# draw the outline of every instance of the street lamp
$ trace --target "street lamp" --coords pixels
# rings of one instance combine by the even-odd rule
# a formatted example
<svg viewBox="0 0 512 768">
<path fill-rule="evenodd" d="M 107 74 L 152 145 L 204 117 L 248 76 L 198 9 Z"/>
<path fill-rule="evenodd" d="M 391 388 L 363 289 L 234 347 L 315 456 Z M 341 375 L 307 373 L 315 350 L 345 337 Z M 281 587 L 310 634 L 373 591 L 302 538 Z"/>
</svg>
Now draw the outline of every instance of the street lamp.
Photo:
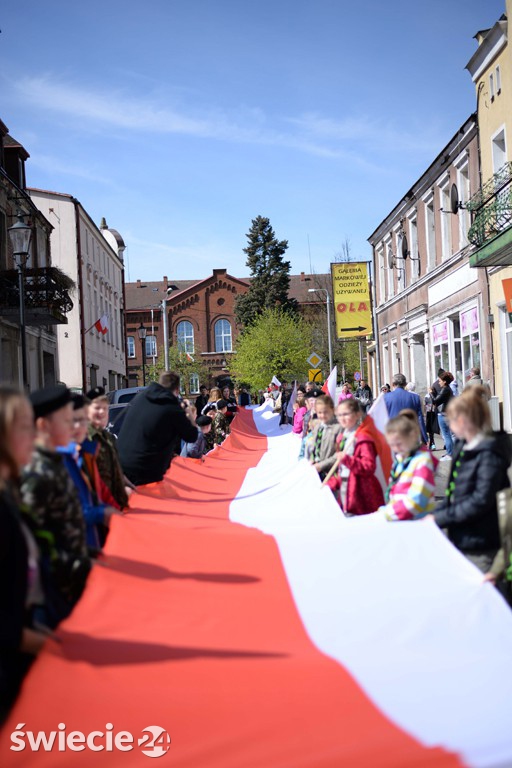
<svg viewBox="0 0 512 768">
<path fill-rule="evenodd" d="M 330 296 L 328 290 L 324 288 L 310 288 L 307 292 L 322 292 L 326 294 L 327 317 L 328 342 L 329 358 L 329 371 L 331 372 L 333 369 L 332 341 L 331 336 L 331 327 L 330 304 Z"/>
<path fill-rule="evenodd" d="M 22 356 L 22 376 L 24 389 L 28 390 L 27 356 L 25 322 L 24 269 L 29 256 L 29 248 L 32 232 L 32 228 L 24 222 L 23 214 L 18 209 L 17 214 L 18 221 L 12 226 L 8 230 L 12 248 L 14 261 L 18 273 L 20 324 L 21 350 Z"/>
<path fill-rule="evenodd" d="M 143 382 L 143 386 L 146 386 L 146 374 L 145 370 L 146 360 L 146 339 L 147 331 L 142 322 L 137 330 L 140 341 L 141 339 L 142 355 L 142 362 Z"/>
</svg>

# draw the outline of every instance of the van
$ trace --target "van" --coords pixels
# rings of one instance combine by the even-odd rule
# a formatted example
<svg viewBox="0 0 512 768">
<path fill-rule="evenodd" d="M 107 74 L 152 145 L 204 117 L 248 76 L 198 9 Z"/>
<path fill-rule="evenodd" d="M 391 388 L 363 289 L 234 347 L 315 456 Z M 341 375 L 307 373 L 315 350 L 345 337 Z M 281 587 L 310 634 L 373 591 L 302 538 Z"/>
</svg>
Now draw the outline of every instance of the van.
<svg viewBox="0 0 512 768">
<path fill-rule="evenodd" d="M 142 386 L 138 387 L 134 387 L 115 390 L 106 394 L 110 405 L 125 404 L 129 402 L 141 391 L 145 390 L 147 387 Z"/>
</svg>

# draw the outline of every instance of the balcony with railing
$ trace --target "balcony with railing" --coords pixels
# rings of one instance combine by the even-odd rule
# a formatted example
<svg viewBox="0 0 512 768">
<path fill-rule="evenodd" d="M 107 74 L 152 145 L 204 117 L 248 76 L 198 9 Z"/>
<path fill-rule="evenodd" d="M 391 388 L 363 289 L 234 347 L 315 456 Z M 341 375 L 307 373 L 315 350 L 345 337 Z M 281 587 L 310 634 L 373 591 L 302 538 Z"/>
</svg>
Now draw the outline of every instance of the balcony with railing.
<svg viewBox="0 0 512 768">
<path fill-rule="evenodd" d="M 479 267 L 497 265 L 512 265 L 512 162 L 506 162 L 502 168 L 487 181 L 475 195 L 468 200 L 465 207 L 472 213 L 473 221 L 468 233 L 468 239 L 477 248 L 470 257 L 470 266 Z"/>
<path fill-rule="evenodd" d="M 66 314 L 70 312 L 73 306 L 69 293 L 74 287 L 74 281 L 56 267 L 46 267 L 24 269 L 24 276 L 25 324 L 29 326 L 40 326 L 62 324 L 67 324 Z M 19 274 L 17 270 L 0 271 L 0 319 L 7 319 L 19 324 L 20 320 L 20 311 Z"/>
</svg>

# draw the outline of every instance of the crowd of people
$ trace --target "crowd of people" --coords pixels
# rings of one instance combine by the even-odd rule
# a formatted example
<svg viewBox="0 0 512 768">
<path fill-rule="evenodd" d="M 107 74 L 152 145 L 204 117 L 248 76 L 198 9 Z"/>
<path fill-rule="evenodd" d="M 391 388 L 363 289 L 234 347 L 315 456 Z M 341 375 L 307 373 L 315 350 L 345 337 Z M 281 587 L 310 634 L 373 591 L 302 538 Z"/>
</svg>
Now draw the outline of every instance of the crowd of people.
<svg viewBox="0 0 512 768">
<path fill-rule="evenodd" d="M 487 388 L 482 385 L 478 369 L 473 369 L 471 378 L 461 394 L 455 394 L 451 374 L 441 369 L 437 379 L 425 398 L 426 424 L 420 398 L 401 373 L 394 375 L 391 386 L 381 387 L 389 418 L 385 428 L 386 438 L 393 460 L 391 470 L 383 485 L 377 480 L 378 448 L 371 432 L 364 424 L 373 393 L 364 381 L 355 390 L 348 384 L 342 385 L 336 406 L 329 395 L 309 384 L 301 386 L 294 407 L 293 432 L 301 436 L 299 458 L 307 459 L 334 494 L 343 514 L 348 517 L 377 513 L 392 521 L 434 520 L 452 542 L 484 575 L 484 580 L 497 584 L 512 605 L 512 508 L 510 494 L 503 498 L 501 520 L 498 516 L 497 495 L 510 487 L 508 472 L 512 461 L 511 437 L 504 432 L 492 430 Z M 451 460 L 444 498 L 436 498 L 436 475 L 439 459 L 433 454 L 436 447 L 433 435 L 439 431 L 444 439 L 446 454 L 440 460 Z"/>
<path fill-rule="evenodd" d="M 108 398 L 103 388 L 96 387 L 85 394 L 74 394 L 63 384 L 26 394 L 14 389 L 0 386 L 0 693 L 0 721 L 5 717 L 18 691 L 22 679 L 45 640 L 72 611 L 84 589 L 88 575 L 107 538 L 111 517 L 122 514 L 135 487 L 162 480 L 176 455 L 199 460 L 225 440 L 237 410 L 252 403 L 247 387 L 202 388 L 194 403 L 181 397 L 179 375 L 168 371 L 138 394 L 129 407 L 118 439 L 108 431 Z M 512 457 L 510 436 L 492 431 L 486 390 L 475 380 L 459 395 L 454 394 L 449 373 L 442 371 L 425 399 L 426 424 L 419 397 L 400 374 L 394 375 L 392 387 L 381 387 L 389 416 L 385 434 L 394 459 L 384 487 L 378 478 L 379 451 L 371 431 L 364 424 L 373 401 L 372 388 L 362 379 L 357 386 L 343 385 L 336 403 L 312 382 L 293 387 L 284 381 L 256 394 L 256 404 L 269 403 L 279 419 L 301 438 L 297 457 L 307 460 L 335 496 L 342 514 L 348 517 L 379 513 L 391 521 L 410 521 L 430 517 L 444 530 L 453 544 L 485 574 L 484 579 L 500 586 L 505 594 L 512 581 L 511 520 L 501 527 L 509 534 L 501 535 L 495 494 L 509 487 L 508 472 Z M 452 462 L 444 499 L 435 499 L 435 477 L 437 462 L 432 450 L 438 428 L 445 440 L 446 455 Z"/>
</svg>

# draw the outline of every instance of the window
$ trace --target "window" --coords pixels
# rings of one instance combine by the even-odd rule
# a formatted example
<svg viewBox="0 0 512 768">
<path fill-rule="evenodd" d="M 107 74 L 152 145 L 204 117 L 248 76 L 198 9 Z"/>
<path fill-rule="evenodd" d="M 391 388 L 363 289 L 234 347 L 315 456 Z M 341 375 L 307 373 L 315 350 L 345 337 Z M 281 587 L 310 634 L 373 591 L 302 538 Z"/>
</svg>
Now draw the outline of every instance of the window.
<svg viewBox="0 0 512 768">
<path fill-rule="evenodd" d="M 409 251 L 410 267 L 411 281 L 417 280 L 420 276 L 420 263 L 418 249 L 418 235 L 416 211 L 414 211 L 414 215 L 409 219 L 409 230 L 410 234 L 409 243 Z"/>
<path fill-rule="evenodd" d="M 146 335 L 146 357 L 157 357 L 157 348 L 156 337 L 152 335 Z"/>
<path fill-rule="evenodd" d="M 451 219 L 452 219 L 450 195 L 450 181 L 448 175 L 439 186 L 441 227 L 442 259 L 448 259 L 452 254 Z"/>
<path fill-rule="evenodd" d="M 132 336 L 127 336 L 127 352 L 128 358 L 134 358 L 136 357 L 135 346 L 135 338 Z"/>
<path fill-rule="evenodd" d="M 221 319 L 216 322 L 214 327 L 215 331 L 215 352 L 232 352 L 232 346 L 231 327 L 229 322 L 225 319 Z"/>
<path fill-rule="evenodd" d="M 465 164 L 458 169 L 458 182 L 459 200 L 464 206 L 470 197 L 469 165 L 467 159 Z M 469 211 L 465 207 L 458 210 L 459 230 L 459 248 L 465 247 L 468 243 L 467 234 L 471 223 Z"/>
<path fill-rule="evenodd" d="M 495 96 L 494 75 L 492 72 L 489 77 L 489 83 L 490 95 L 491 101 L 494 101 Z"/>
<path fill-rule="evenodd" d="M 443 368 L 445 370 L 449 370 L 450 366 L 449 359 L 449 346 L 448 325 L 448 321 L 446 320 L 432 326 L 432 339 L 434 355 L 434 368 L 436 375 L 439 368 Z"/>
<path fill-rule="evenodd" d="M 500 170 L 505 163 L 507 159 L 505 135 L 505 131 L 503 127 L 493 138 L 492 143 L 493 172 L 496 173 Z"/>
<path fill-rule="evenodd" d="M 429 197 L 425 202 L 425 231 L 427 250 L 427 271 L 434 269 L 436 261 L 435 223 L 433 193 L 431 193 Z"/>
<path fill-rule="evenodd" d="M 402 230 L 398 230 L 395 232 L 396 256 L 395 261 L 397 276 L 397 294 L 406 289 L 406 260 L 404 260 L 402 255 L 403 243 L 403 234 Z"/>
<path fill-rule="evenodd" d="M 180 351 L 191 354 L 194 354 L 194 330 L 191 322 L 187 321 L 181 321 L 177 326 L 176 330 L 177 338 L 177 345 Z"/>
<path fill-rule="evenodd" d="M 190 377 L 190 394 L 198 394 L 199 392 L 199 376 L 197 373 L 193 373 Z"/>
<path fill-rule="evenodd" d="M 378 274 L 379 296 L 379 303 L 386 301 L 386 273 L 385 269 L 386 267 L 384 255 L 384 249 L 383 245 L 380 245 L 377 252 Z"/>
<path fill-rule="evenodd" d="M 394 262 L 392 244 L 390 239 L 386 246 L 386 257 L 387 279 L 387 295 L 388 299 L 392 298 L 394 294 L 394 270 L 392 266 L 391 266 Z"/>
<path fill-rule="evenodd" d="M 501 92 L 501 73 L 500 66 L 496 67 L 495 75 L 495 79 L 496 95 L 499 95 Z"/>
</svg>

